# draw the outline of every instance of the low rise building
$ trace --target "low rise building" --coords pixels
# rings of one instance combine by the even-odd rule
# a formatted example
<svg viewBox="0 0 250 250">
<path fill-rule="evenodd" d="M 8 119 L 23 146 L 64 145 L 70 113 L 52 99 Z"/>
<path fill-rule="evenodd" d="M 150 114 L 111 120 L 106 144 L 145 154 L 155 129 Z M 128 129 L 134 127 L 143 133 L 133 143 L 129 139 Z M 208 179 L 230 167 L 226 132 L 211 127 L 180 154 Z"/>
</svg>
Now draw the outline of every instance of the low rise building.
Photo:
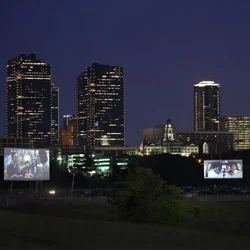
<svg viewBox="0 0 250 250">
<path fill-rule="evenodd" d="M 218 131 L 204 131 L 198 132 L 200 131 L 196 132 L 178 132 L 177 131 L 176 136 L 179 141 L 183 143 L 189 143 L 194 144 L 199 146 L 199 151 L 204 154 L 215 154 L 224 153 L 229 151 L 233 149 L 234 141 L 234 133 L 232 132 Z"/>
<path fill-rule="evenodd" d="M 199 147 L 193 143 L 187 143 L 189 142 L 184 143 L 178 140 L 177 141 L 175 130 L 170 119 L 168 119 L 165 126 L 163 138 L 161 139 L 160 143 L 151 142 L 149 141 L 145 138 L 140 146 L 140 155 L 146 155 L 161 154 L 168 153 L 173 154 L 177 154 L 183 156 L 189 156 L 192 154 L 198 154 L 199 152 Z"/>
<path fill-rule="evenodd" d="M 132 155 L 137 155 L 139 154 L 138 147 L 116 147 L 108 146 L 105 146 L 101 147 L 94 147 L 96 148 L 92 150 L 91 153 L 97 157 L 108 156 L 115 156 Z"/>
</svg>

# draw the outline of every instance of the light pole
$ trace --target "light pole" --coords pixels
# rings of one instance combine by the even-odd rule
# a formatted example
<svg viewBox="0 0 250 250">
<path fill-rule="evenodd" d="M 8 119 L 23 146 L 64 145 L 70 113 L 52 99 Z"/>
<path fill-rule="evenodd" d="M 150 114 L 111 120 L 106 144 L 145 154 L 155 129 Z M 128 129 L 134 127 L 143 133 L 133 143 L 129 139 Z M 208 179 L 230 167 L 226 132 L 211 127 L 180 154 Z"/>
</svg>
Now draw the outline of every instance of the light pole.
<svg viewBox="0 0 250 250">
<path fill-rule="evenodd" d="M 71 199 L 73 197 L 74 185 L 75 175 L 75 171 L 74 169 L 72 175 L 72 179 L 71 192 Z"/>
</svg>

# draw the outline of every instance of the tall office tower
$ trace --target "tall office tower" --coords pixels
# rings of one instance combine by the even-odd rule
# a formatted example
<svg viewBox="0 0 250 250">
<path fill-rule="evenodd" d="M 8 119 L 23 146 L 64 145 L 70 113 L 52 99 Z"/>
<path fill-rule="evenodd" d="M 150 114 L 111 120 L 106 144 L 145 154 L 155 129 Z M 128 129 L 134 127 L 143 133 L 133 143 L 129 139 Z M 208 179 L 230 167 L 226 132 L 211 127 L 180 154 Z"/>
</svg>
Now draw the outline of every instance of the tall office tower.
<svg viewBox="0 0 250 250">
<path fill-rule="evenodd" d="M 52 107 L 55 99 L 53 87 L 51 80 L 51 66 L 46 61 L 37 59 L 35 53 L 27 55 L 21 53 L 19 56 L 7 62 L 6 100 L 6 131 L 8 137 L 27 138 L 33 139 L 36 146 L 50 145 L 52 140 L 51 136 L 51 132 L 53 125 L 52 120 Z"/>
<path fill-rule="evenodd" d="M 225 116 L 220 118 L 220 130 L 224 131 L 233 132 L 234 134 L 234 150 L 249 150 L 250 148 L 250 117 L 238 116 Z"/>
<path fill-rule="evenodd" d="M 69 114 L 67 115 L 63 115 L 63 126 L 60 130 L 60 144 L 63 145 L 69 145 L 67 146 L 77 145 L 77 120 L 75 115 Z"/>
<path fill-rule="evenodd" d="M 194 86 L 194 130 L 197 131 L 219 131 L 220 106 L 220 84 L 218 84 L 213 81 L 203 81 L 196 84 Z"/>
<path fill-rule="evenodd" d="M 63 115 L 63 127 L 65 128 L 69 125 L 71 125 L 75 123 L 76 123 L 76 116 L 71 114 L 66 114 L 68 115 Z"/>
<path fill-rule="evenodd" d="M 78 145 L 84 146 L 88 149 L 103 146 L 125 146 L 125 115 L 124 92 L 124 68 L 118 66 L 102 65 L 98 63 L 93 63 L 92 66 L 86 68 L 86 69 L 77 79 L 77 127 Z"/>
<path fill-rule="evenodd" d="M 59 141 L 59 88 L 52 85 L 51 94 L 51 144 L 57 144 Z"/>
</svg>

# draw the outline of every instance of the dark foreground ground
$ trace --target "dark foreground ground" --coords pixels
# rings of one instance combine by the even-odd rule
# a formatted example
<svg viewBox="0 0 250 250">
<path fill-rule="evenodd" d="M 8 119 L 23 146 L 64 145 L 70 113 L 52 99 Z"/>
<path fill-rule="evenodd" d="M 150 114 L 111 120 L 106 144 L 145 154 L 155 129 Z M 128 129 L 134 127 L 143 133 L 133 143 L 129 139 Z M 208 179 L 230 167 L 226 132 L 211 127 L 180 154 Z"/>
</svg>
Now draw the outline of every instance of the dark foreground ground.
<svg viewBox="0 0 250 250">
<path fill-rule="evenodd" d="M 0 236 L 1 234 L 0 247 L 1 250 L 23 249 L 27 250 L 29 249 L 36 250 L 45 249 L 49 250 L 56 249 L 66 250 L 77 249 L 82 250 L 86 249 L 91 250 L 108 249 L 123 250 L 172 249 L 170 250 L 193 249 L 210 249 L 216 250 L 227 249 L 249 249 L 250 239 L 248 236 L 242 237 L 217 233 L 215 229 L 210 232 L 202 232 L 200 231 L 169 228 L 162 228 L 155 226 L 139 225 L 111 222 L 113 221 L 94 220 L 90 217 L 85 219 L 80 220 L 67 218 L 57 218 L 53 216 L 47 216 L 39 214 L 31 214 L 12 211 L 0 210 Z M 98 213 L 97 209 L 92 212 L 89 214 Z M 99 207 L 99 211 L 101 212 L 102 207 Z"/>
</svg>

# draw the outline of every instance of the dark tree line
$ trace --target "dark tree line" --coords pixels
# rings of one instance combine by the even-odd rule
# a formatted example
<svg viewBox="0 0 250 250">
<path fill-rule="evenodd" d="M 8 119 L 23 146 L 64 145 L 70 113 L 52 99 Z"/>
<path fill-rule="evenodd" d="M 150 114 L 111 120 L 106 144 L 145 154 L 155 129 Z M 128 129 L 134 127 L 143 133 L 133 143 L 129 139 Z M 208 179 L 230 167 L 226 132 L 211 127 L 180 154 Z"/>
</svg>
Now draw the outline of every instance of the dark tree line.
<svg viewBox="0 0 250 250">
<path fill-rule="evenodd" d="M 148 156 L 129 156 L 129 161 L 128 168 L 131 169 L 138 167 L 151 169 L 161 177 L 169 185 L 211 185 L 215 184 L 220 185 L 246 185 L 250 180 L 250 150 L 244 151 L 233 151 L 215 156 L 200 156 L 199 161 L 193 156 L 187 157 L 183 157 L 179 155 L 164 154 Z M 211 158 L 214 159 L 243 159 L 243 180 L 204 180 L 204 174 L 202 162 Z M 101 178 L 99 176 L 88 177 L 78 173 L 75 177 L 75 188 L 88 187 L 105 187 L 107 188 L 114 187 L 114 183 L 119 182 L 119 177 L 123 171 L 119 170 L 116 166 L 113 170 L 113 175 L 108 178 Z M 55 156 L 50 162 L 50 181 L 44 182 L 45 187 L 59 187 L 66 188 L 70 187 L 72 179 L 72 175 L 68 172 L 66 167 L 62 167 Z M 8 187 L 8 182 L 3 182 L 4 162 L 4 157 L 0 155 L 0 188 L 4 189 Z M 33 185 L 28 183 L 19 183 L 15 186 L 22 187 L 29 187 Z"/>
<path fill-rule="evenodd" d="M 232 151 L 222 155 L 213 159 L 243 159 L 243 179 L 227 180 L 223 179 L 223 180 L 216 179 L 212 180 L 205 180 L 204 177 L 203 160 L 211 160 L 211 157 L 207 156 L 202 158 L 191 157 L 183 157 L 179 155 L 173 155 L 167 154 L 147 156 L 141 157 L 137 156 L 130 159 L 129 164 L 130 168 L 140 167 L 152 169 L 155 173 L 159 174 L 169 185 L 228 185 L 247 185 L 250 180 L 250 151 Z"/>
</svg>

